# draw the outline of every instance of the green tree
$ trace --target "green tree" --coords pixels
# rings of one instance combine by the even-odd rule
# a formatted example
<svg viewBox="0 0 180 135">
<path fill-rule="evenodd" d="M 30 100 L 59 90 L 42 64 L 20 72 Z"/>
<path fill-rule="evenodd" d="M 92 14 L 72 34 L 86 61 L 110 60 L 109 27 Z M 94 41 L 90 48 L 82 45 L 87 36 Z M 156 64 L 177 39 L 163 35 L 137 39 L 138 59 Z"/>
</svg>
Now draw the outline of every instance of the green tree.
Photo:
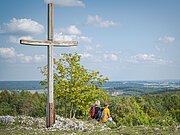
<svg viewBox="0 0 180 135">
<path fill-rule="evenodd" d="M 10 101 L 10 92 L 6 90 L 5 90 L 1 92 L 0 95 L 0 103 L 6 102 L 7 103 L 11 102 Z"/>
<path fill-rule="evenodd" d="M 12 113 L 11 112 L 11 107 L 9 103 L 10 103 L 10 95 L 9 91 L 5 90 L 1 92 L 0 95 L 0 115 L 4 115 Z"/>
<path fill-rule="evenodd" d="M 55 71 L 54 76 L 54 84 L 55 98 L 58 99 L 56 106 L 61 108 L 57 108 L 61 114 L 59 115 L 63 115 L 66 117 L 70 117 L 70 118 L 78 116 L 86 116 L 89 112 L 89 108 L 95 100 L 100 99 L 107 100 L 107 92 L 101 88 L 102 84 L 109 78 L 105 78 L 97 72 L 95 71 L 91 71 L 84 68 L 84 66 L 80 65 L 80 57 L 81 56 L 76 53 L 74 54 L 62 54 L 60 59 L 54 59 L 54 67 Z M 47 74 L 45 66 L 43 70 L 42 68 L 42 73 L 46 76 Z M 48 83 L 46 79 L 42 82 L 44 84 Z"/>
<path fill-rule="evenodd" d="M 118 97 L 114 98 L 110 98 L 110 103 L 109 107 L 111 111 L 111 116 L 112 114 L 113 120 L 119 125 L 135 126 L 138 125 L 148 125 L 150 120 L 150 117 L 145 113 L 143 111 L 135 100 L 134 97 Z"/>
<path fill-rule="evenodd" d="M 33 102 L 32 94 L 30 92 L 22 90 L 19 94 L 20 94 L 19 104 L 18 113 L 22 115 L 30 115 L 31 117 L 33 108 L 32 102 Z"/>
</svg>

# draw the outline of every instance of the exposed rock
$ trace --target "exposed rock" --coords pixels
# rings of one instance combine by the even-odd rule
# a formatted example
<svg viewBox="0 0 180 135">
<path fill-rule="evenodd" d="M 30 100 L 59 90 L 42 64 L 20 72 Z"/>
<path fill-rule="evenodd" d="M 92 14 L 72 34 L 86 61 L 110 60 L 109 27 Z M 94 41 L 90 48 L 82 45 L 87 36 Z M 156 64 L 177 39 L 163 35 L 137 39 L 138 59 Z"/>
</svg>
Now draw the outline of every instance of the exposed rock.
<svg viewBox="0 0 180 135">
<path fill-rule="evenodd" d="M 57 115 L 56 116 L 55 125 L 54 123 L 53 128 L 60 130 L 74 130 L 83 131 L 91 126 L 93 125 L 85 124 L 84 121 L 76 119 L 70 119 L 61 117 Z"/>
<path fill-rule="evenodd" d="M 175 128 L 176 130 L 180 130 L 180 126 L 176 126 Z"/>
<path fill-rule="evenodd" d="M 0 123 L 9 124 L 13 124 L 15 121 L 13 116 L 0 116 Z"/>
<path fill-rule="evenodd" d="M 159 128 L 154 128 L 155 133 L 156 132 L 159 131 Z"/>
<path fill-rule="evenodd" d="M 63 130 L 67 131 L 74 130 L 86 132 L 96 130 L 98 129 L 103 131 L 104 130 L 108 130 L 110 129 L 105 126 L 104 125 L 102 129 L 101 127 L 102 125 L 94 121 L 89 122 L 85 122 L 81 120 L 77 119 L 72 119 L 60 117 L 61 116 L 56 115 L 55 125 L 54 123 L 53 127 L 47 128 L 46 129 L 46 125 L 45 118 L 35 118 L 28 116 L 15 116 L 17 117 L 9 116 L 0 116 L 0 123 L 8 124 L 12 124 L 16 122 L 19 123 L 19 126 L 15 127 L 19 130 L 21 129 L 26 130 L 32 130 L 36 131 L 37 130 L 41 132 L 52 131 L 63 131 Z"/>
</svg>

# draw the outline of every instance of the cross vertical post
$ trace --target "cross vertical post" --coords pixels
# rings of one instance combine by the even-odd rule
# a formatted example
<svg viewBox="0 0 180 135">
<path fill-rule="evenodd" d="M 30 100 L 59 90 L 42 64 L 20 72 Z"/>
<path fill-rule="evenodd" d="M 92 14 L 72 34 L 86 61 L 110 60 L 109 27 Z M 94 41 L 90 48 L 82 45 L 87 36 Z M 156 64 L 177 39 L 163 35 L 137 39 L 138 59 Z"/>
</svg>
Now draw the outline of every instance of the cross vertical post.
<svg viewBox="0 0 180 135">
<path fill-rule="evenodd" d="M 77 46 L 78 42 L 76 41 L 54 41 L 53 37 L 54 33 L 53 34 L 54 24 L 54 4 L 52 3 L 48 3 L 48 32 L 47 38 L 49 39 L 45 41 L 37 40 L 28 40 L 22 39 L 20 40 L 20 44 L 36 46 L 47 46 L 48 48 L 48 95 L 47 99 L 46 114 L 46 126 L 48 127 L 52 127 L 55 122 L 55 111 L 54 102 L 54 98 L 53 96 L 54 92 L 53 87 L 54 89 L 53 80 L 54 82 L 53 75 L 53 47 L 62 47 Z"/>
<path fill-rule="evenodd" d="M 45 123 L 47 123 L 47 127 L 52 127 L 52 125 L 53 125 L 55 121 L 54 105 L 53 88 L 53 47 L 54 46 L 50 45 L 48 47 L 48 96 L 47 111 L 46 118 L 47 122 Z M 48 6 L 48 40 L 53 42 L 53 35 L 54 19 L 54 7 L 53 3 L 49 3 Z"/>
</svg>

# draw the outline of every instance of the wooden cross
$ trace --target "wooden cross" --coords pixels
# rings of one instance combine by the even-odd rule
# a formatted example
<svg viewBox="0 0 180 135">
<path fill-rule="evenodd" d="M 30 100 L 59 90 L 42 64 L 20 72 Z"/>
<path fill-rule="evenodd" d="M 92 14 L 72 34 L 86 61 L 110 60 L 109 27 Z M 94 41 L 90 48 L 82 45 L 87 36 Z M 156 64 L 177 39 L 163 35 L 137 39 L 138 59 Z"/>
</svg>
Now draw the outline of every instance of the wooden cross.
<svg viewBox="0 0 180 135">
<path fill-rule="evenodd" d="M 46 110 L 46 126 L 48 127 L 52 127 L 55 122 L 55 112 L 54 107 L 53 90 L 53 56 L 53 46 L 66 47 L 71 46 L 75 46 L 79 43 L 76 41 L 53 41 L 53 37 L 54 19 L 54 5 L 53 3 L 49 3 L 48 6 L 48 40 L 46 41 L 28 40 L 20 40 L 20 44 L 36 46 L 47 46 L 48 48 L 48 96 Z"/>
</svg>

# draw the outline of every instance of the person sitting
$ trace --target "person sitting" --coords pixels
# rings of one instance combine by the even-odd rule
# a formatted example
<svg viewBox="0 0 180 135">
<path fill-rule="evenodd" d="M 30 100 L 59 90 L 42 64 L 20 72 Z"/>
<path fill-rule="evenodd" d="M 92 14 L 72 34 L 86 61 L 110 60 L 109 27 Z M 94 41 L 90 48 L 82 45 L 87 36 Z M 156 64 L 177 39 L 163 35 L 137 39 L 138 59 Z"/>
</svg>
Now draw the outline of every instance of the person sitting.
<svg viewBox="0 0 180 135">
<path fill-rule="evenodd" d="M 99 114 L 101 109 L 100 105 L 100 101 L 98 99 L 95 103 L 95 107 L 94 105 L 95 109 L 95 111 L 94 116 L 95 114 L 94 119 L 98 121 L 99 121 Z"/>
<path fill-rule="evenodd" d="M 108 122 L 112 122 L 112 119 L 110 115 L 110 111 L 108 107 L 108 103 L 106 102 L 105 101 L 104 106 L 103 113 L 101 118 L 101 122 L 105 123 Z"/>
</svg>

